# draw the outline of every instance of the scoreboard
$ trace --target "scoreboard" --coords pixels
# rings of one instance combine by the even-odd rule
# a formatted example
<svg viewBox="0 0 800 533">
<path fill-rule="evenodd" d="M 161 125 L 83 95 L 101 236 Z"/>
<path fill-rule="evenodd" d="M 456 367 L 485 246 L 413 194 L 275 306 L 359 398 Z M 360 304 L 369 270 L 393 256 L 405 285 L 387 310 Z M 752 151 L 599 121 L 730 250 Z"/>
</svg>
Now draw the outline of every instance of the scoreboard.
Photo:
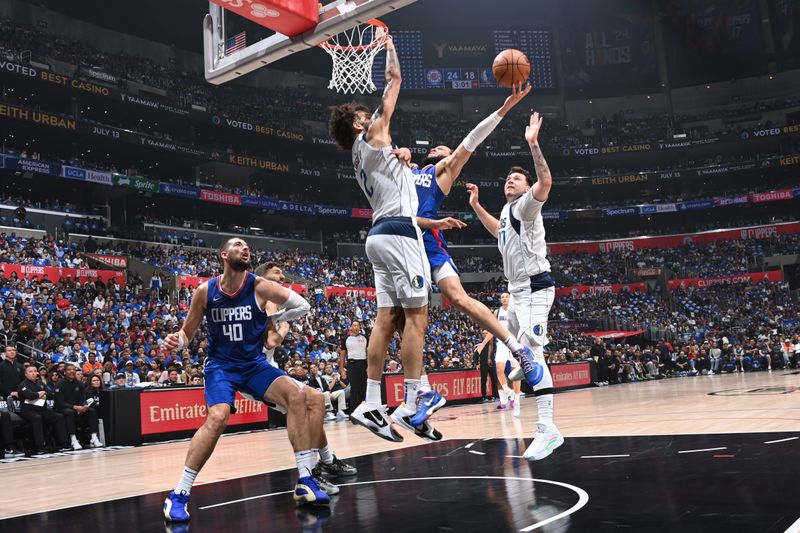
<svg viewBox="0 0 800 533">
<path fill-rule="evenodd" d="M 469 90 L 498 88 L 491 69 L 493 59 L 501 51 L 510 48 L 520 49 L 527 56 L 532 65 L 530 81 L 534 89 L 557 89 L 553 72 L 552 33 L 545 29 L 531 30 L 502 30 L 469 32 L 466 38 L 463 33 L 457 37 L 440 34 L 430 37 L 417 30 L 405 30 L 391 31 L 400 61 L 403 75 L 403 88 L 413 90 L 431 90 L 442 89 Z M 382 89 L 384 85 L 385 53 L 381 52 L 377 55 L 373 64 L 373 79 L 377 87 Z"/>
</svg>

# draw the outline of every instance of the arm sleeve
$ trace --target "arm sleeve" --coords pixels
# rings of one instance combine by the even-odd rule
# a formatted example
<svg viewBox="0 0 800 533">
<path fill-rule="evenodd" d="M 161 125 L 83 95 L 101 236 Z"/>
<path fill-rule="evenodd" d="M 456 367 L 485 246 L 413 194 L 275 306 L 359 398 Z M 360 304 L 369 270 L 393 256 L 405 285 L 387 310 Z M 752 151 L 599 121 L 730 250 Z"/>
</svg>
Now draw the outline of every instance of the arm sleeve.
<svg viewBox="0 0 800 533">
<path fill-rule="evenodd" d="M 283 309 L 279 311 L 270 317 L 275 322 L 288 322 L 302 317 L 306 315 L 310 309 L 310 305 L 305 299 L 295 292 L 290 290 L 290 295 L 286 302 L 283 305 Z"/>
<path fill-rule="evenodd" d="M 535 219 L 541 212 L 544 203 L 536 200 L 530 192 L 526 192 L 514 205 L 513 208 L 517 217 L 521 220 L 531 221 Z"/>
<path fill-rule="evenodd" d="M 492 132 L 503 118 L 496 112 L 494 112 L 481 122 L 466 136 L 462 142 L 462 144 L 467 151 L 471 153 L 475 151 L 481 144 Z"/>
</svg>

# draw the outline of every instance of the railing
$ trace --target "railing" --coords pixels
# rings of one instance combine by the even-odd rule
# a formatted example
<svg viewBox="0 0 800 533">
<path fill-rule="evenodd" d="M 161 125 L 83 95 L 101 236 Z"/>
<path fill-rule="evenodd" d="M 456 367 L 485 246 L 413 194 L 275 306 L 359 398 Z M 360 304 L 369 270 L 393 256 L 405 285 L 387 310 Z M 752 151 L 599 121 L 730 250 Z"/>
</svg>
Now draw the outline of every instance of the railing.
<svg viewBox="0 0 800 533">
<path fill-rule="evenodd" d="M 15 345 L 18 357 L 26 359 L 30 363 L 35 365 L 38 367 L 44 367 L 43 361 L 49 357 L 48 353 L 21 342 L 16 342 Z"/>
</svg>

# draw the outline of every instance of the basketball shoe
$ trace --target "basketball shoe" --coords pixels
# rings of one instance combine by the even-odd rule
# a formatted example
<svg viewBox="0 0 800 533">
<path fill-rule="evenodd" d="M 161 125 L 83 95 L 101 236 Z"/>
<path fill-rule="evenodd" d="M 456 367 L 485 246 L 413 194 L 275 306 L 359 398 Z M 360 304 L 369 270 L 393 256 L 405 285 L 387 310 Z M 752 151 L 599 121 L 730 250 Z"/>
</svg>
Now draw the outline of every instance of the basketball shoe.
<svg viewBox="0 0 800 533">
<path fill-rule="evenodd" d="M 414 426 L 419 426 L 438 410 L 446 404 L 446 399 L 436 391 L 431 390 L 424 392 L 420 391 L 417 396 L 416 403 L 416 413 L 411 413 L 410 423 Z"/>
<path fill-rule="evenodd" d="M 184 491 L 179 492 L 171 491 L 165 500 L 163 507 L 164 519 L 170 522 L 175 522 L 188 521 L 190 517 L 188 510 L 189 494 Z"/>
<path fill-rule="evenodd" d="M 323 473 L 328 476 L 339 477 L 352 476 L 357 474 L 357 469 L 354 467 L 340 460 L 334 455 L 331 463 L 327 464 L 320 460 L 317 464 L 312 472 L 317 478 L 317 470 L 321 474 Z"/>
<path fill-rule="evenodd" d="M 353 423 L 360 425 L 368 429 L 376 435 L 386 440 L 394 442 L 403 442 L 403 437 L 391 426 L 391 420 L 387 417 L 385 406 L 382 405 L 374 409 L 369 410 L 363 401 L 351 414 L 350 418 Z"/>
<path fill-rule="evenodd" d="M 403 402 L 393 413 L 391 416 L 392 421 L 405 429 L 412 432 L 419 437 L 432 442 L 436 442 L 442 440 L 442 434 L 432 426 L 427 419 L 420 425 L 413 425 L 411 415 L 415 414 Z"/>
<path fill-rule="evenodd" d="M 523 455 L 526 460 L 531 461 L 536 461 L 541 460 L 550 455 L 553 451 L 564 443 L 564 438 L 554 424 L 537 423 L 537 429 L 532 443 L 525 451 Z"/>
<path fill-rule="evenodd" d="M 513 353 L 514 357 L 519 361 L 520 365 L 508 373 L 508 379 L 515 381 L 519 381 L 524 378 L 532 388 L 542 380 L 544 373 L 543 369 L 540 364 L 534 361 L 533 354 L 528 346 L 524 346 Z"/>
<path fill-rule="evenodd" d="M 333 496 L 338 495 L 340 491 L 339 487 L 324 477 L 318 467 L 315 467 L 312 471 L 312 476 L 318 484 L 319 488 L 329 496 Z"/>
<path fill-rule="evenodd" d="M 330 502 L 330 497 L 321 489 L 317 480 L 312 476 L 305 476 L 298 479 L 293 495 L 294 501 L 299 505 L 305 504 L 320 505 L 328 505 Z"/>
</svg>

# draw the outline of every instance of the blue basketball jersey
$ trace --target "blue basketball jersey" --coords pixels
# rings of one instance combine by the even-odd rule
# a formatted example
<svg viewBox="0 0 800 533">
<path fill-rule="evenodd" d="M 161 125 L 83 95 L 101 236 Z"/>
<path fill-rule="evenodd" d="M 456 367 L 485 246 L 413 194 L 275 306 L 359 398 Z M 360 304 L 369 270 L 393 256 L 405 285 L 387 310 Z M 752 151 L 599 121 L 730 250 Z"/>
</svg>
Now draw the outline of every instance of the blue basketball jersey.
<svg viewBox="0 0 800 533">
<path fill-rule="evenodd" d="M 241 363 L 264 359 L 261 353 L 264 333 L 269 320 L 267 314 L 257 305 L 254 287 L 256 278 L 252 273 L 247 273 L 244 283 L 236 293 L 229 295 L 223 292 L 219 286 L 220 276 L 215 277 L 208 281 L 207 305 L 205 314 L 208 328 L 208 356 L 211 361 L 218 362 Z"/>
<path fill-rule="evenodd" d="M 438 185 L 435 175 L 435 165 L 428 165 L 420 169 L 413 169 L 419 205 L 417 215 L 429 219 L 439 219 L 439 207 L 447 197 Z M 432 272 L 438 267 L 448 262 L 455 267 L 450 257 L 446 242 L 442 233 L 438 230 L 426 229 L 423 233 L 423 242 Z"/>
</svg>

